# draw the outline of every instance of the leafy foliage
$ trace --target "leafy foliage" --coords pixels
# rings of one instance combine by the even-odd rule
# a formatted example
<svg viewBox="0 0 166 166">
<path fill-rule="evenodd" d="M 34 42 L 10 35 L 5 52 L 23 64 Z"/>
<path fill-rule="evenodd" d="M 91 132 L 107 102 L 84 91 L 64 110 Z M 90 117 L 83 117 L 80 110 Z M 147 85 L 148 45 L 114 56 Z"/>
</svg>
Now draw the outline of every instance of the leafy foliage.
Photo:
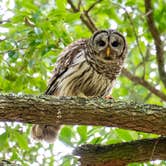
<svg viewBox="0 0 166 166">
<path fill-rule="evenodd" d="M 0 35 L 0 91 L 4 93 L 34 94 L 37 95 L 41 94 L 45 91 L 49 77 L 56 61 L 58 55 L 63 48 L 70 43 L 80 38 L 86 38 L 92 34 L 87 27 L 80 21 L 80 15 L 83 10 L 89 8 L 96 0 L 83 0 L 80 6 L 80 12 L 73 12 L 66 0 L 58 0 L 54 1 L 50 0 L 27 1 L 21 0 L 1 0 L 0 5 Z M 49 145 L 43 142 L 38 144 L 32 140 L 29 135 L 31 125 L 16 123 L 0 123 L 0 159 L 4 159 L 22 165 L 47 165 L 61 165 L 66 166 L 73 165 L 77 165 L 77 159 L 70 155 L 72 149 L 79 145 L 87 143 L 98 144 L 96 143 L 109 144 L 145 138 L 158 137 L 153 134 L 148 134 L 132 131 L 127 131 L 122 129 L 102 127 L 80 126 L 64 126 L 60 132 L 59 141 L 53 145 Z M 128 44 L 128 57 L 125 65 L 127 69 L 140 78 L 144 78 L 162 92 L 166 94 L 166 90 L 160 79 L 157 68 L 154 42 L 147 25 L 145 13 L 145 7 L 143 1 L 138 2 L 131 0 L 107 0 L 99 2 L 90 12 L 90 15 L 99 29 L 116 28 L 126 36 Z M 136 86 L 134 82 L 129 81 L 126 77 L 120 76 L 117 81 L 113 91 L 113 95 L 115 99 L 133 100 L 142 103 L 163 104 L 162 100 L 150 92 L 147 88 L 140 85 Z M 165 40 L 166 24 L 165 19 L 166 11 L 165 13 L 166 4 L 164 0 L 152 1 L 155 9 L 154 15 L 155 23 L 160 32 L 164 44 Z M 164 161 L 157 161 L 156 165 L 166 165 Z M 77 5 L 79 1 L 75 0 L 73 4 Z M 133 166 L 143 164 L 131 164 L 129 165 Z M 147 163 L 149 166 L 155 163 Z M 62 147 L 60 152 L 58 146 Z M 70 151 L 70 153 L 65 153 L 65 151 Z"/>
</svg>

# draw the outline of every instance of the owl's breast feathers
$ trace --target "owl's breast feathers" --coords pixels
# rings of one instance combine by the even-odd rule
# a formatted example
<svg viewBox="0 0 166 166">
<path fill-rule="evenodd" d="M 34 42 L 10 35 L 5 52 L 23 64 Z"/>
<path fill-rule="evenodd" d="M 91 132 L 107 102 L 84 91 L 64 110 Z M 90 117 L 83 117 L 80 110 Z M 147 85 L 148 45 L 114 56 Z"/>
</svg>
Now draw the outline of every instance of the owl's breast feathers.
<svg viewBox="0 0 166 166">
<path fill-rule="evenodd" d="M 82 97 L 89 96 L 103 96 L 109 94 L 114 80 L 114 75 L 117 75 L 116 71 L 117 72 L 119 73 L 119 69 L 118 71 L 114 70 L 112 75 L 111 72 L 110 67 L 100 62 L 101 63 L 96 63 L 96 59 L 92 60 L 87 58 L 89 55 L 87 47 L 87 40 L 80 40 L 78 41 L 73 43 L 67 47 L 65 49 L 60 55 L 56 63 L 56 67 L 54 70 L 53 76 L 50 79 L 48 88 L 45 94 L 49 95 L 64 96 L 78 96 Z M 114 67 L 112 66 L 111 70 Z"/>
<path fill-rule="evenodd" d="M 124 61 L 125 57 L 123 55 L 121 58 L 110 61 L 106 61 L 103 59 L 101 59 L 99 55 L 96 55 L 95 51 L 89 47 L 88 51 L 87 49 L 86 58 L 87 62 L 96 72 L 104 77 L 105 77 L 111 81 L 114 81 L 116 78 L 120 73 L 123 66 Z"/>
</svg>

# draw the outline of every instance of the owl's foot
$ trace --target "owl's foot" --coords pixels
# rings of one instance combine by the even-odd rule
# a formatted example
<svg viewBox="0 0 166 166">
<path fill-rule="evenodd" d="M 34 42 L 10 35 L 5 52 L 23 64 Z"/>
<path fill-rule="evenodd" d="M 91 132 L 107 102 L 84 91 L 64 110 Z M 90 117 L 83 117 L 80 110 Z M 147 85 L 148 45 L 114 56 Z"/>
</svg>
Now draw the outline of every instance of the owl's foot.
<svg viewBox="0 0 166 166">
<path fill-rule="evenodd" d="M 110 99 L 114 100 L 114 98 L 110 95 L 108 95 L 103 98 L 108 99 Z"/>
</svg>

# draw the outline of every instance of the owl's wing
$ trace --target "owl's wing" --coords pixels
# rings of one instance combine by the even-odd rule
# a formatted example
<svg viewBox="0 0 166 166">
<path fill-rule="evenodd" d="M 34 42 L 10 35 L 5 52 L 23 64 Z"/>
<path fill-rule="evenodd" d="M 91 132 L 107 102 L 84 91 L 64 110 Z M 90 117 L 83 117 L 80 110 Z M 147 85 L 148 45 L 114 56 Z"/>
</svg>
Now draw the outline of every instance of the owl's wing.
<svg viewBox="0 0 166 166">
<path fill-rule="evenodd" d="M 74 42 L 65 48 L 61 54 L 59 56 L 58 60 L 57 60 L 55 69 L 54 69 L 52 77 L 50 78 L 47 90 L 45 92 L 46 95 L 53 95 L 55 91 L 57 86 L 56 82 L 59 77 L 67 71 L 75 56 L 84 48 L 85 44 L 87 41 L 86 39 L 82 39 L 80 40 L 79 40 L 75 42 Z"/>
</svg>

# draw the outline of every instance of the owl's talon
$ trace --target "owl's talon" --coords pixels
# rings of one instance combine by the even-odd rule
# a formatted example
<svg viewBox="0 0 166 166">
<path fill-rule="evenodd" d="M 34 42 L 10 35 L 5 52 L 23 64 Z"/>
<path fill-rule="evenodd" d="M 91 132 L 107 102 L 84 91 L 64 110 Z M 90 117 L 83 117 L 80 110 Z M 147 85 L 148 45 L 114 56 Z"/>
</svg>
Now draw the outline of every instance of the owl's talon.
<svg viewBox="0 0 166 166">
<path fill-rule="evenodd" d="M 113 99 L 114 101 L 114 98 L 112 96 L 108 95 L 103 98 L 108 99 Z"/>
</svg>

